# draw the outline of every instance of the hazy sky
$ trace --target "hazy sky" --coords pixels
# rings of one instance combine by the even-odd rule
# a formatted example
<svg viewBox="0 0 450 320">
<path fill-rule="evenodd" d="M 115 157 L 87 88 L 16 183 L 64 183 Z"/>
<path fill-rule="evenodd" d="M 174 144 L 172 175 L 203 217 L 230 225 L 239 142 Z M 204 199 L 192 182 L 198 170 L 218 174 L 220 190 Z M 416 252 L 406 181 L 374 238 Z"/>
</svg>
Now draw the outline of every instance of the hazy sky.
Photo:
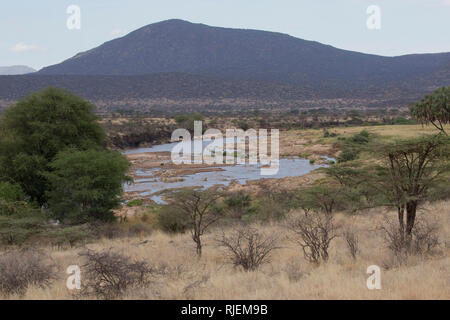
<svg viewBox="0 0 450 320">
<path fill-rule="evenodd" d="M 210 25 L 236 28 L 259 29 L 287 33 L 293 36 L 332 45 L 339 48 L 389 56 L 413 53 L 438 52 L 450 52 L 450 0 L 163 0 L 25 0 L 1 1 L 0 8 L 0 66 L 23 64 L 37 68 L 61 62 L 81 51 L 87 50 L 148 24 L 172 18 L 177 18 Z M 66 12 L 68 5 L 78 5 L 81 10 L 81 28 L 77 30 L 69 30 L 65 24 L 69 16 Z M 381 27 L 378 31 L 368 29 L 366 22 L 370 15 L 365 12 L 370 5 L 377 5 L 381 10 Z"/>
</svg>

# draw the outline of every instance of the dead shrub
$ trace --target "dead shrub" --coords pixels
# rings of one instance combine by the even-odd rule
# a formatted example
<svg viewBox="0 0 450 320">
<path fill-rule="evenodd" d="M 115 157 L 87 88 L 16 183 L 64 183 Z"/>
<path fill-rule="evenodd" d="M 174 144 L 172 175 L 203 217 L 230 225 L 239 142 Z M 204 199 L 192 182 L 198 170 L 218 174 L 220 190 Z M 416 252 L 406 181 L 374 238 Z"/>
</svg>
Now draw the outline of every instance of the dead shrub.
<svg viewBox="0 0 450 320">
<path fill-rule="evenodd" d="M 305 276 L 305 273 L 301 270 L 300 266 L 297 262 L 293 261 L 289 261 L 283 268 L 283 269 L 287 276 L 290 282 L 298 282 L 301 278 Z"/>
<path fill-rule="evenodd" d="M 343 234 L 347 247 L 348 251 L 350 255 L 355 260 L 359 252 L 359 240 L 354 230 L 350 229 L 346 229 Z"/>
<path fill-rule="evenodd" d="M 88 250 L 78 255 L 85 259 L 85 263 L 82 267 L 82 289 L 81 294 L 85 296 L 93 296 L 103 299 L 114 299 L 122 296 L 128 289 L 135 288 L 142 288 L 149 285 L 154 270 L 144 261 L 133 261 L 127 256 L 109 249 L 104 251 L 98 252 L 92 250 Z"/>
<path fill-rule="evenodd" d="M 402 264 L 406 263 L 408 256 L 413 255 L 427 255 L 433 253 L 434 249 L 439 245 L 439 238 L 437 234 L 438 226 L 436 223 L 428 222 L 422 219 L 421 220 L 417 220 L 412 230 L 410 236 L 401 230 L 396 222 L 389 219 L 385 219 L 385 223 L 380 228 L 384 234 L 384 240 L 388 248 L 394 256 L 398 263 Z"/>
<path fill-rule="evenodd" d="M 42 288 L 46 288 L 50 286 L 52 282 L 56 277 L 55 266 L 51 263 L 50 258 L 39 251 L 31 249 L 25 249 L 18 251 L 10 251 L 0 255 L 0 293 L 6 296 L 15 295 L 24 296 L 29 286 L 36 286 Z"/>
<path fill-rule="evenodd" d="M 270 262 L 270 256 L 273 250 L 278 249 L 277 244 L 277 238 L 265 235 L 253 228 L 236 228 L 229 236 L 223 234 L 221 239 L 217 240 L 219 245 L 227 249 L 229 254 L 228 256 L 232 264 L 236 267 L 241 267 L 246 271 L 252 271 L 258 269 L 262 264 Z"/>
<path fill-rule="evenodd" d="M 294 241 L 300 245 L 306 260 L 312 263 L 318 264 L 321 262 L 326 262 L 329 256 L 328 251 L 329 246 L 332 240 L 337 237 L 336 233 L 337 229 L 333 222 L 332 216 L 325 214 L 316 213 L 308 215 L 302 216 L 298 218 L 294 218 L 289 224 L 289 228 L 295 236 Z"/>
</svg>

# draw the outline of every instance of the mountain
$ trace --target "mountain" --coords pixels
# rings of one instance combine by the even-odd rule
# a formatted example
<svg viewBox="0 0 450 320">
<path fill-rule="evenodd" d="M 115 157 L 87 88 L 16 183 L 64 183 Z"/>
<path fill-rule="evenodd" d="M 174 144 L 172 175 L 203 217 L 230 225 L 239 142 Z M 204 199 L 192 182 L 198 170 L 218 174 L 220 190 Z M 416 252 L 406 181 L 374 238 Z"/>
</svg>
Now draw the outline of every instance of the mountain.
<svg viewBox="0 0 450 320">
<path fill-rule="evenodd" d="M 82 52 L 59 64 L 43 68 L 38 74 L 91 75 L 134 75 L 172 72 L 205 75 L 226 78 L 280 82 L 298 85 L 309 84 L 315 85 L 339 82 L 343 85 L 351 86 L 358 85 L 386 85 L 420 78 L 439 71 L 441 67 L 450 62 L 450 53 L 408 55 L 395 57 L 386 57 L 343 50 L 316 42 L 300 39 L 284 34 L 273 32 L 215 27 L 178 20 L 168 20 L 162 22 L 151 24 L 134 31 L 123 37 L 107 42 L 86 52 Z"/>
<path fill-rule="evenodd" d="M 0 75 L 19 75 L 31 73 L 36 72 L 36 70 L 30 67 L 23 65 L 16 65 L 14 66 L 0 66 Z"/>
</svg>

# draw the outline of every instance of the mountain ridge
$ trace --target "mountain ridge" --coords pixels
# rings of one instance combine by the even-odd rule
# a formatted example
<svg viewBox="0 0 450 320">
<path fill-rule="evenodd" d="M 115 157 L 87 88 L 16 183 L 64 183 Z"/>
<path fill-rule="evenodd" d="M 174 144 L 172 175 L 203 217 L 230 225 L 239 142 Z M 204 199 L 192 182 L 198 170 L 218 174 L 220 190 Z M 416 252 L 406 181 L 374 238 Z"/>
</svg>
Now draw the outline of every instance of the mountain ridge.
<svg viewBox="0 0 450 320">
<path fill-rule="evenodd" d="M 450 61 L 450 53 L 411 54 L 393 57 L 381 56 L 340 49 L 314 41 L 297 38 L 284 33 L 247 29 L 235 29 L 196 24 L 177 19 L 172 19 L 144 26 L 122 37 L 111 40 L 95 48 L 77 54 L 61 63 L 43 68 L 37 73 L 41 74 L 92 75 L 132 75 L 179 72 L 233 79 L 260 80 L 288 83 L 297 85 L 310 84 L 318 84 L 331 81 L 341 81 L 345 84 L 351 85 L 361 82 L 371 85 L 383 85 L 433 73 Z"/>
</svg>

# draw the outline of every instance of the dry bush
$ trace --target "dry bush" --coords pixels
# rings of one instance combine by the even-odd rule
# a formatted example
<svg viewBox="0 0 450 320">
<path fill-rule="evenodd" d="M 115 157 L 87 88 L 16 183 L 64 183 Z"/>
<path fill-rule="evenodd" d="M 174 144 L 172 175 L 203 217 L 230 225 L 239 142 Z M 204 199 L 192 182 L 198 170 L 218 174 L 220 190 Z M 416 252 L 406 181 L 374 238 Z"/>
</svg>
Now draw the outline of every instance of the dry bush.
<svg viewBox="0 0 450 320">
<path fill-rule="evenodd" d="M 283 266 L 283 270 L 286 274 L 290 282 L 298 282 L 301 278 L 305 276 L 305 272 L 301 271 L 300 264 L 294 261 L 290 261 Z"/>
<path fill-rule="evenodd" d="M 112 299 L 120 297 L 130 288 L 143 288 L 150 284 L 151 277 L 154 271 L 145 261 L 133 261 L 127 256 L 109 249 L 104 251 L 98 252 L 92 250 L 88 250 L 78 255 L 85 259 L 85 263 L 82 267 L 83 281 L 81 294 L 85 296 L 93 296 L 104 299 Z"/>
<path fill-rule="evenodd" d="M 270 262 L 270 255 L 274 249 L 278 249 L 277 244 L 277 238 L 265 235 L 256 229 L 252 228 L 240 228 L 236 229 L 228 235 L 223 234 L 221 239 L 217 240 L 219 245 L 227 249 L 229 253 L 229 258 L 235 267 L 241 267 L 246 271 L 252 271 L 258 269 L 260 265 Z"/>
<path fill-rule="evenodd" d="M 349 228 L 344 231 L 343 236 L 346 242 L 347 248 L 351 257 L 355 260 L 359 252 L 359 241 L 358 237 L 355 232 L 355 231 Z"/>
<path fill-rule="evenodd" d="M 55 274 L 55 266 L 53 265 L 48 257 L 39 251 L 30 249 L 25 249 L 27 250 L 11 251 L 0 255 L 0 293 L 6 296 L 9 296 L 14 294 L 24 296 L 27 290 L 30 286 L 37 286 L 41 288 L 48 288 L 56 277 Z"/>
<path fill-rule="evenodd" d="M 399 227 L 397 222 L 389 219 L 385 219 L 385 223 L 380 228 L 384 234 L 384 240 L 388 248 L 394 256 L 399 264 L 403 264 L 406 263 L 408 256 L 412 255 L 431 254 L 435 248 L 439 245 L 439 239 L 437 233 L 439 229 L 437 223 L 428 222 L 422 219 L 421 220 L 417 220 L 410 235 L 405 234 Z"/>
<path fill-rule="evenodd" d="M 318 264 L 322 261 L 327 261 L 329 256 L 328 251 L 329 246 L 332 240 L 337 237 L 337 229 L 334 224 L 332 216 L 325 214 L 316 213 L 305 216 L 306 215 L 292 220 L 289 224 L 289 228 L 295 236 L 294 241 L 300 245 L 306 260 L 312 263 Z"/>
</svg>

